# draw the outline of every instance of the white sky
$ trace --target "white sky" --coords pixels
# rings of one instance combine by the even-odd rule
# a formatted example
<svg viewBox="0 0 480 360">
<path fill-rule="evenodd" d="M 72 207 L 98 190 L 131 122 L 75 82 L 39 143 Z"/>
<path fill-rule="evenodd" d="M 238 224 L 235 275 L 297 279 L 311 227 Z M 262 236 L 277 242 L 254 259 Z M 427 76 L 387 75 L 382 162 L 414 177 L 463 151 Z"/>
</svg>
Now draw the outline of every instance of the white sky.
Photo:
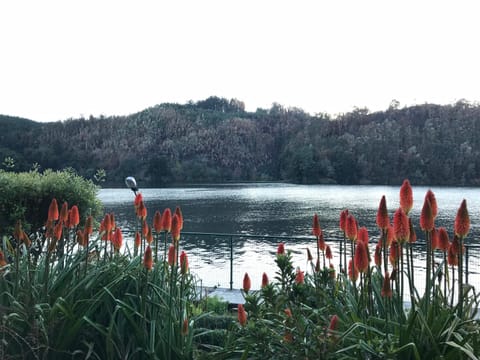
<svg viewBox="0 0 480 360">
<path fill-rule="evenodd" d="M 400 101 L 401 106 L 427 102 L 446 104 L 462 99 L 480 101 L 480 1 L 436 1 L 418 0 L 389 1 L 333 0 L 329 1 L 227 0 L 124 1 L 120 0 L 44 1 L 0 0 L 0 114 L 24 117 L 39 121 L 54 121 L 92 115 L 122 115 L 136 112 L 159 103 L 197 101 L 212 95 L 243 100 L 248 110 L 254 111 L 257 107 L 270 108 L 273 102 L 301 108 L 310 113 L 325 112 L 332 114 L 350 111 L 356 106 L 377 110 L 385 110 L 393 98 Z"/>
</svg>

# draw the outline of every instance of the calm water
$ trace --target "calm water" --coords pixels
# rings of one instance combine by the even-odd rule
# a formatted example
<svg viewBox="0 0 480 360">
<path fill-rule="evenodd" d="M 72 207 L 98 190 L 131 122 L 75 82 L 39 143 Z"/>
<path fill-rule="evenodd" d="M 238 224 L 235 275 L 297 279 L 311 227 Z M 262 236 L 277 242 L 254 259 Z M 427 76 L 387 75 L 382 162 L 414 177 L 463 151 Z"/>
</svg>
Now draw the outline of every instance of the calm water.
<svg viewBox="0 0 480 360">
<path fill-rule="evenodd" d="M 199 232 L 245 234 L 304 237 L 299 240 L 285 241 L 286 248 L 293 251 L 294 263 L 303 270 L 307 268 L 305 248 L 309 247 L 314 255 L 316 250 L 315 240 L 311 234 L 312 215 L 317 212 L 327 242 L 334 251 L 334 264 L 338 264 L 338 249 L 336 241 L 343 238 L 338 226 L 340 212 L 347 207 L 356 218 L 360 226 L 367 226 L 372 244 L 378 242 L 379 232 L 375 224 L 376 213 L 382 195 L 386 196 L 388 210 L 392 217 L 399 204 L 399 187 L 381 186 L 291 185 L 287 184 L 230 184 L 222 185 L 158 189 L 141 189 L 148 211 L 148 220 L 150 224 L 155 211 L 181 206 L 184 217 L 184 232 Z M 229 287 L 230 265 L 229 238 L 188 236 L 184 235 L 181 240 L 181 247 L 188 252 L 192 272 L 196 273 L 203 281 L 203 285 Z M 234 240 L 234 287 L 240 287 L 244 273 L 248 272 L 252 280 L 252 285 L 258 288 L 264 271 L 272 278 L 276 270 L 274 260 L 278 239 L 256 239 L 245 237 Z M 480 224 L 480 204 L 479 189 L 473 188 L 432 187 L 439 209 L 436 226 L 445 226 L 451 237 L 456 213 L 462 199 L 466 199 L 472 225 L 467 242 L 477 243 Z M 134 193 L 126 189 L 102 189 L 98 195 L 106 210 L 115 214 L 117 223 L 125 231 L 135 229 L 136 223 L 133 207 Z M 417 224 L 427 187 L 414 187 L 414 207 L 411 213 L 412 220 Z M 479 280 L 477 269 L 480 262 L 477 251 L 470 252 L 470 282 L 478 288 Z M 417 250 L 419 269 L 424 256 L 422 250 Z M 418 228 L 417 235 L 421 243 L 423 236 Z"/>
</svg>

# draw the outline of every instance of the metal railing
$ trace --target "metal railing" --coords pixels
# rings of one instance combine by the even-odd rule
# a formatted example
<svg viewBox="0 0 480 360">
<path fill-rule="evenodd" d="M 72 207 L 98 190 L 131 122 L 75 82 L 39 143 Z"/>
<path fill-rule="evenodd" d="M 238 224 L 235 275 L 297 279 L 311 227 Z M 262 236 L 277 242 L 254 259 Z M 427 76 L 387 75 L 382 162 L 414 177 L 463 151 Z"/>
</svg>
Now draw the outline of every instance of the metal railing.
<svg viewBox="0 0 480 360">
<path fill-rule="evenodd" d="M 197 238 L 224 239 L 228 241 L 229 269 L 229 288 L 233 290 L 234 282 L 234 268 L 235 258 L 234 253 L 236 241 L 233 240 L 245 239 L 249 239 L 269 240 L 273 242 L 285 242 L 289 241 L 313 243 L 316 249 L 316 240 L 311 236 L 266 235 L 239 234 L 225 233 L 191 232 L 182 232 L 182 237 L 188 244 L 189 238 Z M 465 247 L 465 262 L 466 282 L 468 283 L 471 271 L 480 281 L 480 245 L 466 244 Z M 337 239 L 329 239 L 328 242 L 335 247 L 339 246 L 341 240 Z M 424 248 L 424 244 L 418 242 L 413 245 L 417 248 Z M 474 262 L 471 260 L 477 260 Z"/>
</svg>

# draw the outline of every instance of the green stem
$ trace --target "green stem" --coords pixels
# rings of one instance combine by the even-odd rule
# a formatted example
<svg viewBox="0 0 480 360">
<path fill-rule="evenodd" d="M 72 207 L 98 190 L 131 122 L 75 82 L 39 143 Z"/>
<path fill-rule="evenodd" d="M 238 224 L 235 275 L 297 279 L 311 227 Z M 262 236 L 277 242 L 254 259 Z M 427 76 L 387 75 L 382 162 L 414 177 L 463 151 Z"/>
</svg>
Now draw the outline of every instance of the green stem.
<svg viewBox="0 0 480 360">
<path fill-rule="evenodd" d="M 430 230 L 425 232 L 426 243 L 426 247 L 427 247 L 426 251 L 427 255 L 426 266 L 426 275 L 425 290 L 424 294 L 425 299 L 424 303 L 425 309 L 424 307 L 425 313 L 429 308 L 430 303 L 431 285 L 431 271 L 432 267 L 431 265 L 432 261 L 431 256 L 431 234 Z"/>
<path fill-rule="evenodd" d="M 464 240 L 462 236 L 460 236 L 459 239 L 458 265 L 458 314 L 461 319 L 463 315 L 463 296 L 464 298 L 463 289 L 463 246 Z"/>
</svg>

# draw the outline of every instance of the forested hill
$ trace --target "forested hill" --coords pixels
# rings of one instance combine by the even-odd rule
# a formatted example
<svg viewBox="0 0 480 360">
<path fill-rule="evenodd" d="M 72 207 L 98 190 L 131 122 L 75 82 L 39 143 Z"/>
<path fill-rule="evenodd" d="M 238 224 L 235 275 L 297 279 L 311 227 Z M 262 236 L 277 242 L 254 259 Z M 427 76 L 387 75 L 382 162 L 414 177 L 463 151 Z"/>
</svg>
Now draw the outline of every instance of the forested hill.
<svg viewBox="0 0 480 360">
<path fill-rule="evenodd" d="M 297 108 L 285 108 L 275 103 L 270 109 L 259 109 L 255 112 L 245 112 L 243 102 L 214 97 L 185 105 L 173 104 L 161 104 L 129 116 L 76 119 L 52 123 L 42 123 L 0 115 L 0 159 L 11 158 L 15 163 L 4 161 L 3 166 L 19 171 L 31 169 L 34 163 L 42 169 L 72 167 L 81 175 L 91 179 L 100 168 L 106 171 L 106 185 L 122 187 L 125 176 L 133 175 L 145 186 L 159 186 L 173 183 L 270 180 L 284 180 L 302 183 L 377 184 L 399 184 L 407 177 L 414 185 L 480 185 L 480 106 L 462 102 L 445 106 L 426 104 L 401 108 L 393 106 L 384 111 L 372 113 L 362 109 L 333 118 L 326 114 L 312 116 Z"/>
</svg>

